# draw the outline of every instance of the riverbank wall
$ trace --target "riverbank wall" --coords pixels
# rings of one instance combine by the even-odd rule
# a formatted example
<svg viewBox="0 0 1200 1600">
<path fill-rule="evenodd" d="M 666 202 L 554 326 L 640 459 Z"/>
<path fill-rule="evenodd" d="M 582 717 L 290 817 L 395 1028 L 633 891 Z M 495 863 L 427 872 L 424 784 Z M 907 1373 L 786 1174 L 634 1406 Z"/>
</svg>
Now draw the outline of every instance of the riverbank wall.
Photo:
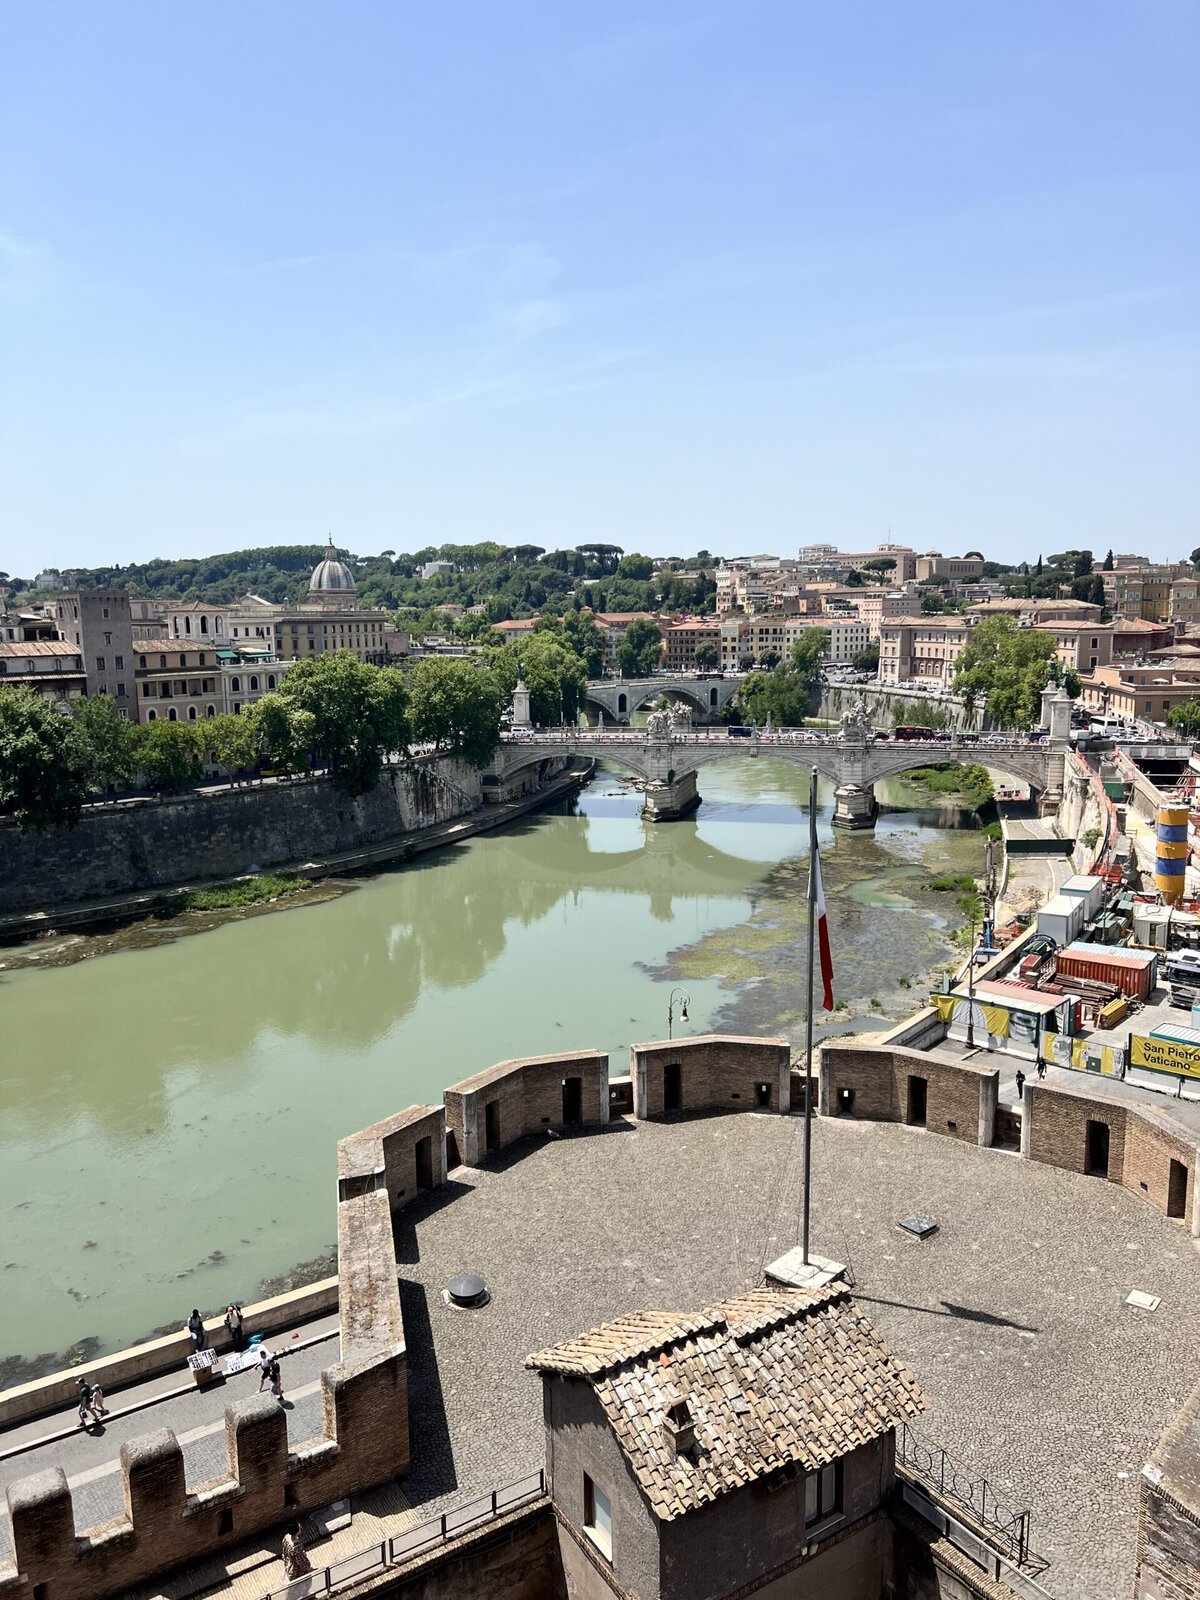
<svg viewBox="0 0 1200 1600">
<path fill-rule="evenodd" d="M 451 824 L 455 841 L 493 828 L 566 795 L 590 774 L 592 763 L 579 763 L 568 773 L 543 774 L 543 787 L 511 803 L 484 808 L 479 771 L 462 762 L 444 760 L 387 768 L 376 789 L 352 799 L 340 794 L 326 776 L 89 807 L 74 828 L 45 834 L 24 833 L 9 821 L 0 822 L 0 936 L 21 936 L 30 913 L 45 914 L 58 928 L 143 914 L 156 891 L 228 880 L 260 868 L 285 867 L 313 877 L 364 870 L 400 856 L 440 847 Z M 122 907 L 121 896 L 149 896 Z"/>
</svg>

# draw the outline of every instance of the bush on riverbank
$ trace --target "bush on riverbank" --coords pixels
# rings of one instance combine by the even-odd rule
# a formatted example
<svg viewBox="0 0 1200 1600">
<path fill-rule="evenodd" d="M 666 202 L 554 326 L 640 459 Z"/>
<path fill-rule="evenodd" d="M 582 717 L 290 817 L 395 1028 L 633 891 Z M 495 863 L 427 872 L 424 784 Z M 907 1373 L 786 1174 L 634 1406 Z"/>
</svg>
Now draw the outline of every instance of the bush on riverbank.
<svg viewBox="0 0 1200 1600">
<path fill-rule="evenodd" d="M 210 911 L 235 909 L 276 899 L 298 892 L 311 886 L 311 880 L 297 876 L 264 874 L 260 876 L 210 888 L 185 891 L 175 899 L 172 909 L 191 911 Z"/>
<path fill-rule="evenodd" d="M 920 784 L 931 793 L 960 793 L 974 809 L 978 809 L 993 797 L 993 787 L 986 769 L 977 764 L 947 763 L 943 765 L 914 768 L 905 774 L 906 779 L 915 784 Z"/>
</svg>

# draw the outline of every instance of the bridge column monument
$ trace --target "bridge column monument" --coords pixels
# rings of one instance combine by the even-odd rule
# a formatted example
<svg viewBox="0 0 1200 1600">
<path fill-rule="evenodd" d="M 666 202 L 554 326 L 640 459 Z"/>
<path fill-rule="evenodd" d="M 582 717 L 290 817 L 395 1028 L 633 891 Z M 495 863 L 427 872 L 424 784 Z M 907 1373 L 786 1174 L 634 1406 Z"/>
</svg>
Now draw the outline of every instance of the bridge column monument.
<svg viewBox="0 0 1200 1600">
<path fill-rule="evenodd" d="M 687 746 L 672 743 L 671 732 L 690 733 L 690 717 L 677 707 L 674 713 L 652 712 L 647 720 L 646 775 L 642 818 L 655 822 L 679 820 L 691 814 L 700 804 L 695 767 L 680 771 L 681 762 L 687 759 Z"/>
<path fill-rule="evenodd" d="M 841 730 L 843 781 L 835 788 L 835 805 L 832 821 L 833 826 L 850 829 L 873 829 L 879 813 L 873 787 L 866 779 L 866 753 L 873 740 L 870 718 L 862 695 L 841 718 Z"/>
</svg>

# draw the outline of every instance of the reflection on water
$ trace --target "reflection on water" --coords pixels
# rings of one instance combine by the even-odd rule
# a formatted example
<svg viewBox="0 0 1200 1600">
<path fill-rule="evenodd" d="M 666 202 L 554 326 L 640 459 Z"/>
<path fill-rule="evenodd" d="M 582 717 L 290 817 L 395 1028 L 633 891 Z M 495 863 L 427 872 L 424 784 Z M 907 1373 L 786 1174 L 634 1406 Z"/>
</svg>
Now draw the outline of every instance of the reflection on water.
<svg viewBox="0 0 1200 1600">
<path fill-rule="evenodd" d="M 763 1026 L 788 1026 L 797 1009 L 793 974 L 783 995 L 770 972 L 778 950 L 728 963 L 705 959 L 708 940 L 746 940 L 780 919 L 790 939 L 802 900 L 807 833 L 805 771 L 762 758 L 703 771 L 703 808 L 692 821 L 649 828 L 638 819 L 639 795 L 606 774 L 572 806 L 382 875 L 329 903 L 242 921 L 155 948 L 117 953 L 58 969 L 0 974 L 5 1046 L 0 1072 L 0 1278 L 22 1305 L 20 1326 L 6 1318 L 0 1355 L 62 1348 L 87 1333 L 115 1345 L 201 1306 L 252 1296 L 260 1280 L 329 1248 L 333 1236 L 334 1144 L 341 1135 L 410 1102 L 436 1100 L 446 1084 L 506 1057 L 584 1046 L 609 1050 L 615 1072 L 625 1072 L 629 1042 L 663 1035 L 672 973 L 686 972 L 693 1032 L 730 1020 L 752 992 Z M 892 917 L 916 922 L 933 948 L 936 912 L 905 909 L 904 886 L 931 846 L 950 848 L 944 820 L 909 812 L 882 816 L 877 834 L 840 835 L 826 853 L 827 890 L 843 988 L 871 966 Z M 822 837 L 828 837 L 828 796 L 823 797 Z"/>
</svg>

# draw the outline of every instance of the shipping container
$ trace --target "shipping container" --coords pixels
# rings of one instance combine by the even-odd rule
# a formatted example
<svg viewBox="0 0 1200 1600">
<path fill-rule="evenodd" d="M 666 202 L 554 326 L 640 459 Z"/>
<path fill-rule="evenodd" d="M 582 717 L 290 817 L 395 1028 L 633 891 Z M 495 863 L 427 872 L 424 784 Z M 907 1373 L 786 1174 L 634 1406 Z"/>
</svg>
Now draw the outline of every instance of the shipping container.
<svg viewBox="0 0 1200 1600">
<path fill-rule="evenodd" d="M 1085 943 L 1074 943 L 1059 951 L 1055 959 L 1057 972 L 1064 977 L 1085 979 L 1118 987 L 1123 994 L 1145 1002 L 1158 984 L 1158 961 L 1157 952 Z"/>
</svg>

